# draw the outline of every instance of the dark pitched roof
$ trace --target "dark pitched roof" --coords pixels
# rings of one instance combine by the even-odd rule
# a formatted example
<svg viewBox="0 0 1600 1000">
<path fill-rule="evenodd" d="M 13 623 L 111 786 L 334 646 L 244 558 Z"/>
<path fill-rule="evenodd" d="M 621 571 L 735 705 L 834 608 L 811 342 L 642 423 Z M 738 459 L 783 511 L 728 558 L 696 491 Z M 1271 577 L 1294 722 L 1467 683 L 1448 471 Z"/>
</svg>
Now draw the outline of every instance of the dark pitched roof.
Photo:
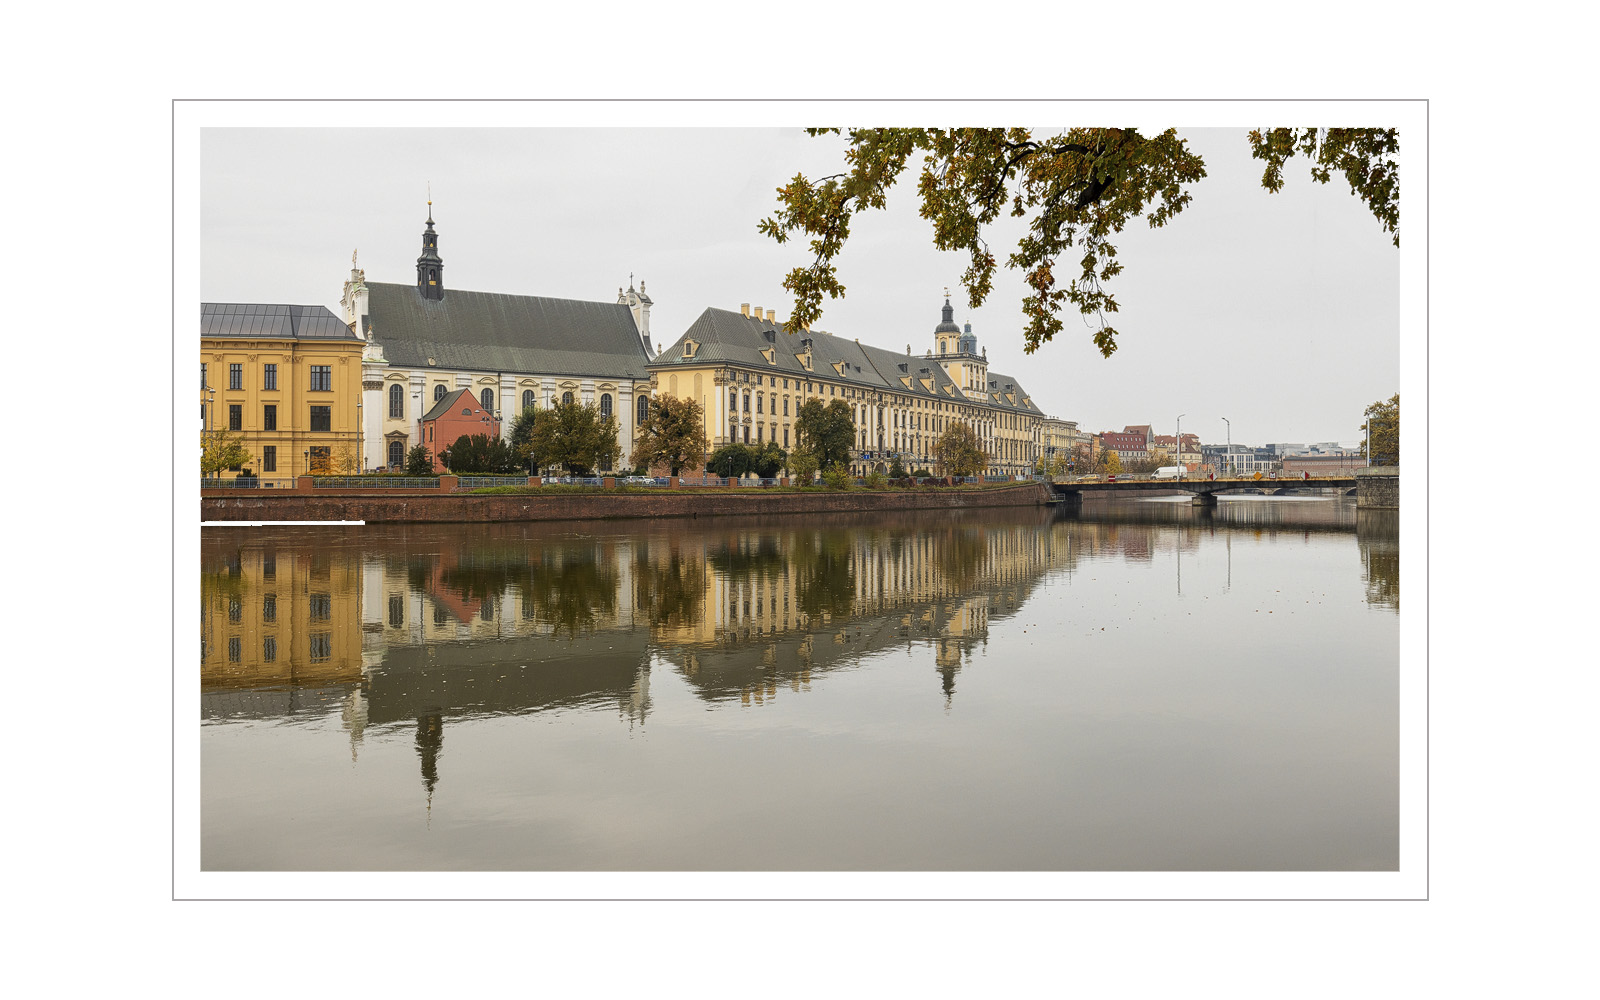
<svg viewBox="0 0 1600 1000">
<path fill-rule="evenodd" d="M 707 308 L 680 338 L 657 356 L 650 367 L 663 372 L 677 366 L 725 362 L 800 378 L 832 379 L 878 389 L 959 402 L 971 402 L 934 356 L 902 354 L 816 330 L 786 335 L 779 323 L 729 310 Z M 990 372 L 987 404 L 1004 409 L 1043 415 L 1015 378 Z M 805 338 L 813 340 L 812 369 L 808 372 L 797 358 Z M 683 355 L 686 341 L 695 342 L 695 353 L 688 358 Z M 931 381 L 931 389 L 921 383 Z M 773 353 L 770 361 L 764 351 Z"/>
<path fill-rule="evenodd" d="M 468 388 L 460 388 L 441 397 L 430 410 L 419 419 L 424 422 L 436 419 L 453 408 L 460 400 L 462 396 L 471 394 Z M 475 408 L 479 401 L 473 396 L 472 404 Z"/>
<path fill-rule="evenodd" d="M 201 308 L 201 337 L 351 340 L 359 339 L 340 318 L 323 306 L 306 305 L 229 303 L 202 303 Z"/>
<path fill-rule="evenodd" d="M 646 379 L 648 358 L 628 305 L 449 289 L 442 300 L 424 300 L 410 284 L 369 283 L 368 307 L 374 336 L 390 365 L 427 368 L 430 357 L 438 368 Z"/>
<path fill-rule="evenodd" d="M 659 354 L 652 363 L 652 368 L 665 369 L 673 366 L 725 362 L 767 369 L 773 372 L 799 378 L 826 377 L 878 388 L 891 387 L 875 370 L 861 346 L 853 341 L 819 331 L 790 334 L 783 332 L 781 324 L 727 310 L 707 308 L 678 340 Z M 813 341 L 812 370 L 808 372 L 796 357 L 802 352 L 802 340 L 809 338 Z M 683 358 L 684 343 L 691 340 L 697 345 L 694 356 Z M 772 351 L 771 361 L 761 352 Z M 841 370 L 834 370 L 833 364 L 840 364 Z"/>
<path fill-rule="evenodd" d="M 1010 376 L 990 370 L 988 373 L 987 388 L 992 404 L 1008 409 L 1042 415 L 1040 408 L 1032 402 L 1018 380 Z"/>
</svg>

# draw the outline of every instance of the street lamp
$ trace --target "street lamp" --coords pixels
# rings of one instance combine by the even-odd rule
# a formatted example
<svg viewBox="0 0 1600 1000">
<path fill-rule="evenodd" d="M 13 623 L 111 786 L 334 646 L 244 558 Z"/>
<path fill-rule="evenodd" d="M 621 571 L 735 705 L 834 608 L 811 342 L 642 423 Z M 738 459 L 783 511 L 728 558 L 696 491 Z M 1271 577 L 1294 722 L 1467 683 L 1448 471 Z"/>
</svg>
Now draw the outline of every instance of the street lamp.
<svg viewBox="0 0 1600 1000">
<path fill-rule="evenodd" d="M 1183 479 L 1184 467 L 1181 458 L 1182 454 L 1181 435 L 1181 417 L 1186 414 L 1179 414 L 1177 420 L 1176 450 L 1177 456 L 1177 474 L 1179 479 Z"/>
<path fill-rule="evenodd" d="M 1227 426 L 1227 450 L 1226 454 L 1229 474 L 1233 471 L 1233 459 L 1231 449 L 1231 424 L 1226 416 L 1222 418 Z"/>
</svg>

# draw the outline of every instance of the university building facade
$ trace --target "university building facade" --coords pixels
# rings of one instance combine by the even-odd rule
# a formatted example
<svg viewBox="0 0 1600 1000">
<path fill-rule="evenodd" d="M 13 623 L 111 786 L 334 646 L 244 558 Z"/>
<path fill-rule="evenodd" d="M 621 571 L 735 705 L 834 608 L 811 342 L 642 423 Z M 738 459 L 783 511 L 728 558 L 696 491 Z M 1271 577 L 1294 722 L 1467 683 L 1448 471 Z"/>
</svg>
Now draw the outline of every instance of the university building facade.
<svg viewBox="0 0 1600 1000">
<path fill-rule="evenodd" d="M 1014 377 L 991 371 L 970 329 L 957 328 L 947 296 L 941 323 L 934 329 L 934 346 L 922 355 L 902 354 L 820 331 L 786 334 L 772 310 L 742 306 L 739 312 L 709 308 L 649 365 L 649 390 L 699 402 L 711 450 L 732 442 L 756 445 L 772 440 L 788 451 L 797 444 L 795 419 L 806 400 L 843 401 L 852 409 L 856 438 L 849 465 L 857 475 L 887 471 L 897 456 L 906 470 L 935 469 L 934 444 L 947 428 L 958 422 L 970 425 L 989 460 L 987 475 L 1029 475 L 1043 452 L 1044 414 Z"/>
</svg>

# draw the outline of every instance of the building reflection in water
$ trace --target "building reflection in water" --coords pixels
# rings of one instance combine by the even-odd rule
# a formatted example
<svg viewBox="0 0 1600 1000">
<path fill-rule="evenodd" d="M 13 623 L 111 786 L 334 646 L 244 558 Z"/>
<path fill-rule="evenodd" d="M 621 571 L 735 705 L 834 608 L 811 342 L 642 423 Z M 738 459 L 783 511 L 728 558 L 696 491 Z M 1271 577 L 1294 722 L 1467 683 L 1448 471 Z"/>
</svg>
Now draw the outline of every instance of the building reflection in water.
<svg viewBox="0 0 1600 1000">
<path fill-rule="evenodd" d="M 1224 505 L 1212 510 L 1173 504 L 1088 505 L 1070 515 L 1050 508 L 653 522 L 208 529 L 202 539 L 201 689 L 203 718 L 274 718 L 337 709 L 355 758 L 367 729 L 413 725 L 423 785 L 431 804 L 447 719 L 609 707 L 630 727 L 644 726 L 651 711 L 651 663 L 672 668 L 701 700 L 756 708 L 807 690 L 829 672 L 893 647 L 928 644 L 946 709 L 953 707 L 959 674 L 988 635 L 991 621 L 1015 615 L 1041 581 L 1084 560 L 1114 558 L 1143 563 L 1165 548 L 1188 554 L 1219 532 L 1356 532 L 1373 601 L 1398 607 L 1398 522 L 1359 520 L 1349 503 Z"/>
</svg>

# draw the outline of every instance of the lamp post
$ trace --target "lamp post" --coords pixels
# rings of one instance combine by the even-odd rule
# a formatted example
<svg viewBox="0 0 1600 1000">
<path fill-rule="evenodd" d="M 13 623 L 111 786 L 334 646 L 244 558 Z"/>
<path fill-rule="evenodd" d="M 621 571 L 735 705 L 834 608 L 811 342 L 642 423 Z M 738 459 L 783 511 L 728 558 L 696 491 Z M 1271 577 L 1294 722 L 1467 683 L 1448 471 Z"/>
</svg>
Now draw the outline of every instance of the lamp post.
<svg viewBox="0 0 1600 1000">
<path fill-rule="evenodd" d="M 1183 478 L 1184 468 L 1182 461 L 1181 428 L 1181 417 L 1186 414 L 1180 414 L 1177 418 L 1177 426 L 1176 445 L 1178 476 L 1179 480 Z"/>
<path fill-rule="evenodd" d="M 1231 449 L 1231 424 L 1226 416 L 1222 418 L 1227 426 L 1227 451 L 1226 453 L 1229 473 L 1231 474 L 1233 470 L 1233 461 Z"/>
</svg>

